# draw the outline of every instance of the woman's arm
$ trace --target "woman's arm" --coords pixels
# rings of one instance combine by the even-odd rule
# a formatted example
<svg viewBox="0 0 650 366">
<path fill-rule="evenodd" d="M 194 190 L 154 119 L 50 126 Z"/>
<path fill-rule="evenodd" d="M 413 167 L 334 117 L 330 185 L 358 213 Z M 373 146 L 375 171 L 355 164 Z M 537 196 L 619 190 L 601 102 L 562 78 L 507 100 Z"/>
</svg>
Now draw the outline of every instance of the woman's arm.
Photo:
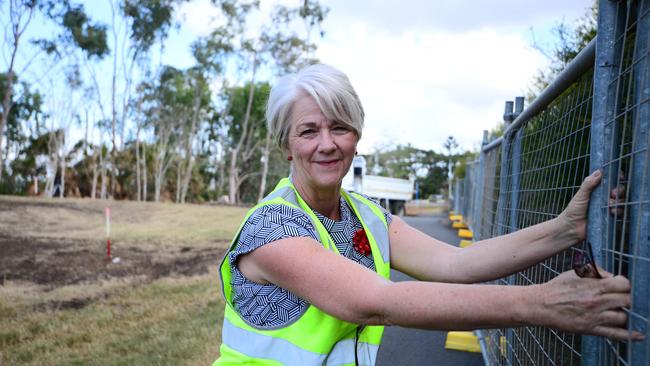
<svg viewBox="0 0 650 366">
<path fill-rule="evenodd" d="M 434 239 L 410 227 L 402 220 L 395 218 L 390 226 L 391 254 L 391 265 L 396 269 L 422 280 L 461 283 L 474 283 L 496 279 L 517 272 L 572 246 L 586 237 L 586 215 L 590 193 L 599 184 L 601 177 L 600 171 L 596 171 L 584 180 L 578 191 L 562 214 L 551 220 L 506 235 L 479 241 L 461 250 Z"/>
<path fill-rule="evenodd" d="M 547 326 L 564 330 L 602 335 L 618 339 L 626 339 L 630 336 L 624 326 L 627 320 L 626 314 L 619 308 L 630 305 L 629 283 L 623 276 L 597 280 L 578 277 L 571 271 L 546 284 L 525 287 L 507 286 L 465 285 L 419 282 L 392 282 L 382 278 L 374 272 L 324 248 L 314 240 L 306 238 L 287 238 L 266 245 L 240 258 L 238 264 L 240 270 L 251 280 L 262 283 L 273 283 L 292 292 L 335 317 L 358 324 L 390 324 L 427 329 L 473 329 L 487 327 L 508 327 L 526 325 Z"/>
</svg>

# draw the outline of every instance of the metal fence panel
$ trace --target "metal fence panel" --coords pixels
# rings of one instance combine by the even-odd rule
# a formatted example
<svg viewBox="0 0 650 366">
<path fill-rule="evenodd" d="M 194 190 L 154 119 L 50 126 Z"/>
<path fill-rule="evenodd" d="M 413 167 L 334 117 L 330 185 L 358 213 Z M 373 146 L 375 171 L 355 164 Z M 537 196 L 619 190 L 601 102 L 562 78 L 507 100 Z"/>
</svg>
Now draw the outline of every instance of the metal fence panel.
<svg viewBox="0 0 650 366">
<path fill-rule="evenodd" d="M 600 116 L 594 123 L 600 123 L 598 140 L 601 144 L 602 156 L 592 160 L 592 164 L 599 164 L 603 169 L 605 182 L 601 191 L 594 198 L 590 211 L 599 221 L 601 230 L 590 235 L 596 239 L 598 257 L 608 271 L 628 277 L 633 284 L 632 305 L 628 313 L 630 329 L 647 332 L 649 319 L 650 285 L 650 175 L 649 129 L 650 119 L 650 84 L 648 80 L 649 65 L 650 1 L 630 1 L 616 3 L 602 2 L 600 7 L 602 36 L 599 40 L 604 52 L 597 61 L 608 68 L 599 72 L 596 87 L 602 91 L 601 104 L 593 106 Z M 650 365 L 650 342 L 616 342 L 601 338 L 589 337 L 585 363 L 591 365 Z"/>
<path fill-rule="evenodd" d="M 467 164 L 462 211 L 477 240 L 509 233 L 553 218 L 560 214 L 585 178 L 595 169 L 603 169 L 603 183 L 594 192 L 590 203 L 588 237 L 596 253 L 597 261 L 610 272 L 627 276 L 632 284 L 632 305 L 629 310 L 629 329 L 648 333 L 650 314 L 650 81 L 650 0 L 609 1 L 600 0 L 597 43 L 590 44 L 531 105 L 507 129 L 504 137 L 484 147 L 478 160 Z M 645 342 L 616 342 L 600 337 L 581 337 L 574 334 L 537 327 L 481 331 L 484 357 L 491 365 L 650 365 L 650 336 Z M 496 282 L 505 285 L 527 285 L 546 282 L 571 267 L 574 251 L 584 251 L 584 242 L 537 265 Z"/>
<path fill-rule="evenodd" d="M 498 225 L 496 224 L 497 216 L 497 208 L 499 195 L 501 162 L 501 145 L 483 154 L 482 166 L 483 170 L 479 187 L 480 191 L 478 205 L 476 208 L 478 215 L 474 231 L 474 240 L 479 240 L 492 237 L 497 235 Z"/>
<path fill-rule="evenodd" d="M 592 75 L 590 70 L 540 113 L 524 123 L 514 135 L 509 163 L 510 170 L 503 171 L 502 203 L 497 214 L 504 222 L 494 223 L 492 229 L 482 228 L 483 239 L 500 233 L 504 234 L 554 218 L 562 211 L 589 172 L 589 129 L 591 117 Z M 500 345 L 490 353 L 490 362 L 498 364 L 571 365 L 580 363 L 580 337 L 571 334 L 538 327 L 527 327 L 511 330 L 495 330 L 490 333 L 491 343 Z M 561 272 L 570 269 L 572 253 L 568 250 L 501 282 L 517 285 L 528 285 L 546 282 Z"/>
</svg>

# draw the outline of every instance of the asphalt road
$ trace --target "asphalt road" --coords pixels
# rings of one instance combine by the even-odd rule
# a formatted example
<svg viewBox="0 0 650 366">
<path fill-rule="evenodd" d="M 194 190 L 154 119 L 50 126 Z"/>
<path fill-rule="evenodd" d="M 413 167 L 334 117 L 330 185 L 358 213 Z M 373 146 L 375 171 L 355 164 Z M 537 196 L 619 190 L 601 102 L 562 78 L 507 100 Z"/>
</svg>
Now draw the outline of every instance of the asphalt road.
<svg viewBox="0 0 650 366">
<path fill-rule="evenodd" d="M 379 351 L 377 362 L 377 366 L 412 365 L 461 366 L 475 366 L 484 365 L 481 354 L 448 350 L 444 348 L 447 332 L 439 331 L 430 331 L 393 326 L 386 328 L 383 341 Z M 410 225 L 438 239 L 457 246 L 459 241 L 455 231 L 448 226 L 448 219 L 443 215 L 437 216 L 403 217 Z M 393 270 L 390 277 L 394 281 L 407 281 L 413 279 L 402 273 Z"/>
</svg>

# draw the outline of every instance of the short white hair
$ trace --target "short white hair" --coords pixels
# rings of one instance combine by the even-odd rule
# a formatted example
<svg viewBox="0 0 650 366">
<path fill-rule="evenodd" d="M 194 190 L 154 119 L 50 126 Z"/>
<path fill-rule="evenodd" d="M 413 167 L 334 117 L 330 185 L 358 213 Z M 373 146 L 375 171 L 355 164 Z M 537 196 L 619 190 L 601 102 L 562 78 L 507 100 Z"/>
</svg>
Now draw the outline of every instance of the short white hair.
<svg viewBox="0 0 650 366">
<path fill-rule="evenodd" d="M 354 130 L 359 138 L 361 138 L 364 121 L 364 111 L 358 96 L 346 75 L 339 70 L 331 66 L 323 64 L 314 64 L 297 73 L 284 76 L 271 88 L 266 110 L 267 126 L 280 148 L 286 148 L 288 143 L 288 136 L 291 126 L 291 111 L 294 104 L 301 96 L 306 95 L 311 96 L 316 102 L 326 118 L 346 125 Z"/>
</svg>

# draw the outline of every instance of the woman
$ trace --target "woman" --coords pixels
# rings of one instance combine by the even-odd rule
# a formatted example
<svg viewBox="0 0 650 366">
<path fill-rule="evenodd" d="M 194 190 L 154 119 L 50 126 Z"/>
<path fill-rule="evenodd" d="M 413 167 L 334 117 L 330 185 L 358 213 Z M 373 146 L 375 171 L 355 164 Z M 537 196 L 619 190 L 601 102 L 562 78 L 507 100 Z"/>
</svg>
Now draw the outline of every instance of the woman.
<svg viewBox="0 0 650 366">
<path fill-rule="evenodd" d="M 325 65 L 313 65 L 296 74 L 284 77 L 272 89 L 267 108 L 267 124 L 292 165 L 291 176 L 282 180 L 271 194 L 249 212 L 221 266 L 224 293 L 226 300 L 221 357 L 215 364 L 309 365 L 374 364 L 385 324 L 417 328 L 454 330 L 535 325 L 620 339 L 639 338 L 641 334 L 629 334 L 625 327 L 628 318 L 622 308 L 630 304 L 630 285 L 627 279 L 602 272 L 604 279 L 580 278 L 573 272 L 567 272 L 544 284 L 524 287 L 480 285 L 465 285 L 496 279 L 523 269 L 573 245 L 585 238 L 587 205 L 590 192 L 600 182 L 600 173 L 596 172 L 586 179 L 566 210 L 556 219 L 504 236 L 482 241 L 462 250 L 434 239 L 416 230 L 363 196 L 341 191 L 341 181 L 349 168 L 362 134 L 364 113 L 357 95 L 344 73 Z M 390 267 L 405 273 L 421 281 L 392 283 L 389 279 Z"/>
</svg>

